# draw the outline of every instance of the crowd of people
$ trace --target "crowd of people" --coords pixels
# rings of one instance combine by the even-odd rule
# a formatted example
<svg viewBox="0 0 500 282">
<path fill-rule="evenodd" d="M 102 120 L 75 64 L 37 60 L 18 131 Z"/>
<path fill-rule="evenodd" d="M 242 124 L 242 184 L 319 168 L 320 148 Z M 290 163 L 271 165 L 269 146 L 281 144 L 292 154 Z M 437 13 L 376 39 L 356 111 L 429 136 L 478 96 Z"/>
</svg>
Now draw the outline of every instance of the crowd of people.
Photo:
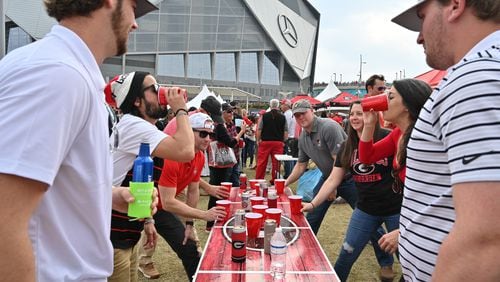
<svg viewBox="0 0 500 282">
<path fill-rule="evenodd" d="M 251 116 L 235 102 L 221 104 L 215 97 L 205 98 L 198 109 L 188 109 L 181 89 L 174 86 L 163 93 L 171 109 L 159 102 L 160 86 L 152 74 L 138 71 L 119 75 L 106 84 L 98 67 L 107 58 L 125 53 L 129 33 L 138 27 L 135 19 L 157 8 L 149 0 L 95 1 L 44 0 L 47 12 L 59 22 L 43 39 L 11 52 L 0 61 L 0 98 L 3 114 L 0 122 L 0 213 L 4 215 L 2 227 L 0 278 L 7 281 L 137 281 L 139 272 L 148 278 L 159 278 L 153 258 L 159 233 L 182 261 L 188 279 L 192 280 L 200 260 L 201 246 L 193 224 L 195 219 L 206 221 L 208 232 L 216 219 L 226 215 L 225 209 L 215 206 L 215 200 L 229 196 L 220 184 L 227 181 L 239 187 L 239 175 L 245 168 L 256 166 L 256 178 L 266 179 L 266 169 L 271 161 L 270 183 L 275 180 L 280 169 L 274 155 L 297 151 L 297 162 L 285 166 L 285 185 L 292 185 L 304 173 L 311 160 L 323 174 L 315 186 L 313 200 L 302 205 L 314 234 L 318 233 L 329 206 L 337 196 L 345 198 L 353 211 L 335 266 L 339 279 L 346 281 L 353 265 L 369 241 L 374 249 L 382 280 L 394 280 L 394 258 L 400 261 L 403 281 L 500 281 L 500 228 L 495 219 L 500 213 L 500 167 L 496 163 L 500 147 L 500 2 L 496 0 L 422 0 L 393 19 L 395 23 L 418 33 L 417 43 L 424 46 L 428 66 L 449 72 L 433 91 L 425 82 L 413 79 L 396 80 L 388 90 L 383 75 L 374 75 L 366 81 L 367 95 L 387 95 L 388 109 L 382 112 L 362 108 L 358 101 L 351 104 L 346 122 L 316 116 L 309 101 L 270 100 L 269 109 Z M 128 217 L 127 208 L 135 200 L 129 189 L 134 162 L 141 143 L 148 143 L 155 163 L 153 177 L 156 188 L 151 195 L 151 216 L 138 220 Z M 233 154 L 221 166 L 211 153 L 221 146 Z M 207 209 L 198 209 L 200 187 L 210 196 Z M 202 180 L 201 173 L 205 164 L 209 164 L 209 181 Z"/>
</svg>

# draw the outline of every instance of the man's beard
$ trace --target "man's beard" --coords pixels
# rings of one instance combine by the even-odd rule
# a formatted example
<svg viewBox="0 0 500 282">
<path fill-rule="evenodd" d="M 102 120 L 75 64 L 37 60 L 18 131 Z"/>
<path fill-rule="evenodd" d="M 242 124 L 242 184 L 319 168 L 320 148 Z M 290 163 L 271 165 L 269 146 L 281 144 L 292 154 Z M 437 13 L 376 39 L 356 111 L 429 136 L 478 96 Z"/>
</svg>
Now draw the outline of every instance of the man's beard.
<svg viewBox="0 0 500 282">
<path fill-rule="evenodd" d="M 122 10 L 123 4 L 123 0 L 118 0 L 117 5 L 112 15 L 112 27 L 116 40 L 115 42 L 116 46 L 116 56 L 120 56 L 126 53 L 127 49 L 128 31 L 122 26 L 124 25 L 123 20 L 123 15 Z M 126 32 L 125 36 L 121 33 L 125 33 Z"/>
<path fill-rule="evenodd" d="M 159 105 L 155 108 L 153 103 L 149 103 L 148 101 L 144 100 L 145 104 L 145 113 L 148 117 L 156 119 L 167 117 L 166 116 L 168 112 L 168 109 L 166 109 L 166 106 L 163 110 L 161 106 L 159 106 Z"/>
</svg>

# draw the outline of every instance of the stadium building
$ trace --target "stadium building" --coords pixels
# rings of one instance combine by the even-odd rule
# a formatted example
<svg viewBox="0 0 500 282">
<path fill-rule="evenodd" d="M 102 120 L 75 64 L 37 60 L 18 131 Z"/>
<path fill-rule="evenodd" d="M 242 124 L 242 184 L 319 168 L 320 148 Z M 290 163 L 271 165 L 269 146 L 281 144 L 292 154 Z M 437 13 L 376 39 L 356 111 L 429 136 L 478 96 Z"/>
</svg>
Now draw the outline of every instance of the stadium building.
<svg viewBox="0 0 500 282">
<path fill-rule="evenodd" d="M 226 88 L 236 90 L 240 94 L 251 93 L 266 101 L 274 97 L 281 98 L 279 93 L 300 92 L 311 92 L 313 85 L 320 16 L 319 12 L 306 0 L 163 0 L 159 5 L 159 10 L 148 14 L 138 20 L 139 29 L 130 34 L 127 55 L 108 59 L 101 68 L 104 76 L 108 79 L 120 73 L 141 70 L 153 73 L 162 84 L 192 85 L 191 94 L 199 92 L 201 85 L 205 84 L 216 92 Z M 6 24 L 2 32 L 4 53 L 41 38 L 48 32 L 55 21 L 47 16 L 41 0 L 26 0 L 22 1 L 4 0 L 0 12 Z"/>
</svg>

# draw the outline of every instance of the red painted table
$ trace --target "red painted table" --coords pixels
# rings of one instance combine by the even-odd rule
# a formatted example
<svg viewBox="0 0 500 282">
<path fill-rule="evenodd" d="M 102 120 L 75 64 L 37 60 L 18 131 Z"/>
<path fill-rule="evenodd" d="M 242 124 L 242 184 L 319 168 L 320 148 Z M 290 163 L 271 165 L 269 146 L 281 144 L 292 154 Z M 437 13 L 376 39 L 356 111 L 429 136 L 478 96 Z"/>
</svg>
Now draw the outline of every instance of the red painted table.
<svg viewBox="0 0 500 282">
<path fill-rule="evenodd" d="M 270 272 L 270 254 L 265 254 L 262 249 L 251 248 L 247 250 L 246 263 L 236 263 L 231 261 L 231 244 L 226 237 L 231 228 L 231 220 L 225 226 L 219 222 L 214 225 L 208 239 L 195 276 L 193 281 L 273 281 Z M 289 243 L 287 251 L 286 272 L 286 281 L 309 281 L 313 282 L 324 281 L 339 281 L 338 277 L 305 218 L 302 214 L 298 215 L 291 215 L 287 195 L 280 195 L 277 206 L 283 210 L 283 217 L 293 223 L 287 226 L 283 224 L 282 228 L 287 238 L 291 240 L 291 236 L 297 239 Z M 239 188 L 233 188 L 230 197 L 232 214 L 241 207 L 240 192 Z"/>
</svg>

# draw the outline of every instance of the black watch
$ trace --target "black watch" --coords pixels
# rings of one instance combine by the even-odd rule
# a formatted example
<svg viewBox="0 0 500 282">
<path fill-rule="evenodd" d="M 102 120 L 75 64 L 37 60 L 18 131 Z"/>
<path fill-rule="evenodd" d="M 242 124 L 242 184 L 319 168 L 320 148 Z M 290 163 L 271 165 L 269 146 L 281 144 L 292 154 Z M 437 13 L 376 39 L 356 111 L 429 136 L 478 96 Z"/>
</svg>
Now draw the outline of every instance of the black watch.
<svg viewBox="0 0 500 282">
<path fill-rule="evenodd" d="M 185 224 L 186 226 L 191 225 L 189 226 L 194 226 L 194 221 L 185 221 Z"/>
</svg>

